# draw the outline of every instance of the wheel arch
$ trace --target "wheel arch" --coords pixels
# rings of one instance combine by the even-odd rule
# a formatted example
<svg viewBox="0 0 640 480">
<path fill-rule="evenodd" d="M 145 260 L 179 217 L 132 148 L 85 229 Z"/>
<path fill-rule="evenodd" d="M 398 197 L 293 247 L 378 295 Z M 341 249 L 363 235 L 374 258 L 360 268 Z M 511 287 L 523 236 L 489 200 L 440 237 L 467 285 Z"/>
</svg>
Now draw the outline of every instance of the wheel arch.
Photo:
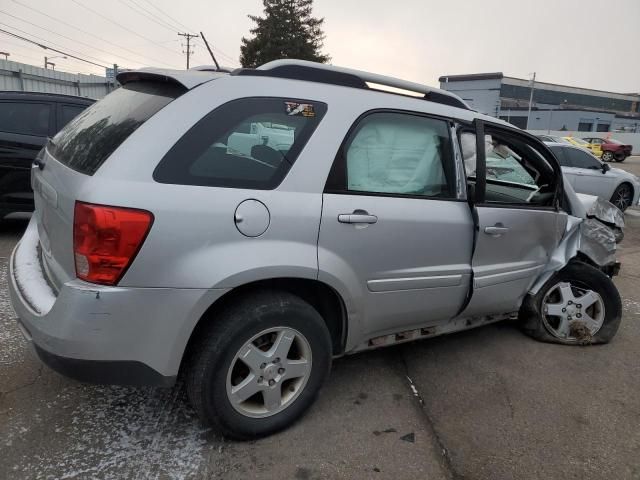
<svg viewBox="0 0 640 480">
<path fill-rule="evenodd" d="M 202 331 L 215 321 L 217 313 L 223 310 L 226 306 L 260 290 L 280 290 L 288 292 L 303 299 L 316 309 L 323 319 L 329 331 L 332 341 L 333 356 L 344 354 L 348 329 L 348 316 L 343 297 L 333 288 L 320 280 L 292 277 L 280 277 L 258 280 L 235 287 L 213 302 L 199 318 L 191 333 L 182 356 L 181 367 L 189 356 L 195 340 L 199 338 Z"/>
</svg>

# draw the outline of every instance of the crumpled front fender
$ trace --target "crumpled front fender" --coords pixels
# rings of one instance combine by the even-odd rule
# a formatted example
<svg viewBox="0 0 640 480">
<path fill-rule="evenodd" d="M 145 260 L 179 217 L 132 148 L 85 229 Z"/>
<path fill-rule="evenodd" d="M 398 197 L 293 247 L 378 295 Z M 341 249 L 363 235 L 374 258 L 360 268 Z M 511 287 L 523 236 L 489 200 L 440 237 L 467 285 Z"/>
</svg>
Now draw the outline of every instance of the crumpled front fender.
<svg viewBox="0 0 640 480">
<path fill-rule="evenodd" d="M 564 235 L 560 243 L 551 256 L 545 268 L 528 292 L 535 295 L 554 273 L 562 269 L 574 258 L 580 253 L 584 255 L 596 265 L 602 268 L 610 267 L 616 263 L 616 235 L 614 228 L 622 229 L 624 225 L 624 217 L 621 211 L 608 201 L 599 198 L 593 200 L 587 211 L 584 218 L 569 215 Z"/>
</svg>

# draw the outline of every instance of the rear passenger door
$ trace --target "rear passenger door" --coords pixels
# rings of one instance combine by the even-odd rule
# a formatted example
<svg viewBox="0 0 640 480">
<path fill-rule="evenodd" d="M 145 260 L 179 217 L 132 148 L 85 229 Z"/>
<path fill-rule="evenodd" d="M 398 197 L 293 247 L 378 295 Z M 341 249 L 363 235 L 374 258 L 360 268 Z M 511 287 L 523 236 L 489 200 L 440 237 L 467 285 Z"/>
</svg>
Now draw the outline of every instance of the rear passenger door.
<svg viewBox="0 0 640 480">
<path fill-rule="evenodd" d="M 461 167 L 456 168 L 452 149 L 451 126 L 446 120 L 411 113 L 378 111 L 364 115 L 356 122 L 337 155 L 324 191 L 318 253 L 319 279 L 349 292 L 353 303 L 347 307 L 359 334 L 369 338 L 396 331 L 445 322 L 454 317 L 464 304 L 470 283 L 473 224 L 471 213 L 456 180 L 461 173 Z"/>
</svg>

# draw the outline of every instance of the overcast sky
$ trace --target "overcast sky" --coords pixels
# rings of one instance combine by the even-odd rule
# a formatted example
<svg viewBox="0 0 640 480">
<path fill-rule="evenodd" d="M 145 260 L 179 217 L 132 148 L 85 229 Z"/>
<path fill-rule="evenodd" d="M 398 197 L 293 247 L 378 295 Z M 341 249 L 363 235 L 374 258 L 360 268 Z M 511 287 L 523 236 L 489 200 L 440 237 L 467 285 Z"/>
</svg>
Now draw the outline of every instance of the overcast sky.
<svg viewBox="0 0 640 480">
<path fill-rule="evenodd" d="M 640 0 L 457 0 L 395 0 L 315 0 L 315 15 L 325 18 L 325 52 L 331 55 L 333 64 L 369 70 L 431 85 L 438 85 L 438 77 L 442 75 L 503 71 L 506 75 L 527 78 L 534 70 L 541 81 L 621 92 L 640 92 Z M 253 26 L 246 14 L 262 14 L 262 0 L 108 0 L 0 0 L 0 28 L 9 30 L 103 65 L 117 64 L 128 68 L 146 65 L 184 68 L 185 58 L 177 30 L 204 31 L 222 64 L 238 66 L 240 39 Z M 56 55 L 0 33 L 0 51 L 10 52 L 10 60 L 42 65 L 45 55 Z M 102 73 L 102 68 L 73 60 L 56 58 L 52 60 L 61 71 Z M 196 41 L 193 64 L 211 63 L 202 42 Z"/>
</svg>

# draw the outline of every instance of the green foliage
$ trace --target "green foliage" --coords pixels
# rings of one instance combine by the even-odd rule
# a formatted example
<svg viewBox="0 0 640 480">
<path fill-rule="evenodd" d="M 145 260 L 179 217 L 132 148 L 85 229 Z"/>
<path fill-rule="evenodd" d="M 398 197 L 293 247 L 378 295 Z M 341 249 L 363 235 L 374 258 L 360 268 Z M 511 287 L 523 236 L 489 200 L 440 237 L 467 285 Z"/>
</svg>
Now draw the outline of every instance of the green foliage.
<svg viewBox="0 0 640 480">
<path fill-rule="evenodd" d="M 250 30 L 251 38 L 242 38 L 240 61 L 243 67 L 254 68 L 270 61 L 284 58 L 299 59 L 325 63 L 330 60 L 330 56 L 320 53 L 325 36 L 322 30 L 323 18 L 316 18 L 312 16 L 312 6 L 313 0 L 263 0 L 264 8 L 264 17 L 249 15 L 250 19 L 256 23 L 256 27 Z"/>
</svg>

